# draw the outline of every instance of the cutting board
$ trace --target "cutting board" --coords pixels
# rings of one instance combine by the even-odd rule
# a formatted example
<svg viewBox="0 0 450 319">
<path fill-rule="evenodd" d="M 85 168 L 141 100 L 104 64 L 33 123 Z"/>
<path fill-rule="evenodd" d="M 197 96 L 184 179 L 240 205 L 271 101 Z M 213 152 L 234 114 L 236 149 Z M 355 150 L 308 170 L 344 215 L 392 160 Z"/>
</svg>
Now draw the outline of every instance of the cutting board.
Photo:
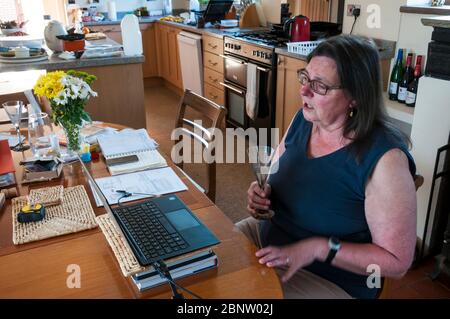
<svg viewBox="0 0 450 319">
<path fill-rule="evenodd" d="M 260 25 L 260 21 L 259 21 L 257 9 L 255 4 L 250 4 L 244 11 L 241 16 L 239 25 L 241 28 L 250 27 L 259 27 Z"/>
</svg>

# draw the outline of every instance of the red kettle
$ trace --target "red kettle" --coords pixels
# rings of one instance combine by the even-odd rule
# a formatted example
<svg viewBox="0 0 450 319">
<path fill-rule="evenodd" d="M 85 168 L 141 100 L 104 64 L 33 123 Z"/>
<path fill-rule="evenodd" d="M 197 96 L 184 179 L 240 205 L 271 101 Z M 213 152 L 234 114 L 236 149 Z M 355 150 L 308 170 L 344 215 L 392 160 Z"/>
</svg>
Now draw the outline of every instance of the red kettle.
<svg viewBox="0 0 450 319">
<path fill-rule="evenodd" d="M 298 15 L 288 20 L 284 23 L 283 29 L 285 33 L 289 36 L 290 42 L 294 42 L 309 41 L 310 39 L 310 21 L 308 17 L 302 15 Z"/>
</svg>

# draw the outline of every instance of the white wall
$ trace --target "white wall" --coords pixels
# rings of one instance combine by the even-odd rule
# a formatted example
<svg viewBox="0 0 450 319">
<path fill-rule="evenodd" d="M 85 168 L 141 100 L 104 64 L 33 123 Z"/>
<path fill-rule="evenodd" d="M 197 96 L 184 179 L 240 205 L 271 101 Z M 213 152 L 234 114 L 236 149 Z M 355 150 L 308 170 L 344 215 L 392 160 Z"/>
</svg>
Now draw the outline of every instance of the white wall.
<svg viewBox="0 0 450 319">
<path fill-rule="evenodd" d="M 407 0 L 346 0 L 344 8 L 343 33 L 350 33 L 354 18 L 346 16 L 346 9 L 348 4 L 356 4 L 361 5 L 361 14 L 354 27 L 353 34 L 373 37 L 388 40 L 397 41 L 400 24 L 400 14 L 399 10 L 400 6 L 405 5 Z M 368 18 L 372 18 L 373 14 L 367 11 L 369 5 L 376 5 L 379 10 L 379 26 L 374 27 L 368 24 Z"/>
<path fill-rule="evenodd" d="M 261 0 L 261 4 L 267 21 L 271 23 L 275 23 L 279 24 L 280 22 L 281 7 L 281 3 L 285 3 L 287 1 L 283 0 Z"/>
</svg>

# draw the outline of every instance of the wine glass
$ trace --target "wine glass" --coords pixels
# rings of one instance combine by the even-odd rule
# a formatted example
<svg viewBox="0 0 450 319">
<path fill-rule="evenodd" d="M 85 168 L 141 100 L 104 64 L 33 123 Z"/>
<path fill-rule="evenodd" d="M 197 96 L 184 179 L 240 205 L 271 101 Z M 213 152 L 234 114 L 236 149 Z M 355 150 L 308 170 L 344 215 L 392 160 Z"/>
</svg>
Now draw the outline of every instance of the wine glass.
<svg viewBox="0 0 450 319">
<path fill-rule="evenodd" d="M 249 161 L 255 174 L 259 187 L 264 190 L 267 184 L 268 177 L 275 172 L 272 160 L 276 151 L 272 147 L 263 145 L 265 146 L 250 146 L 248 149 Z M 270 209 L 266 210 L 258 209 L 256 211 L 255 218 L 260 219 L 271 219 L 274 215 L 274 211 Z"/>
<path fill-rule="evenodd" d="M 22 111 L 24 106 L 22 101 L 8 101 L 2 104 L 2 105 L 6 112 L 12 124 L 15 126 L 17 134 L 18 140 L 19 141 L 17 145 L 11 147 L 11 150 L 19 152 L 24 151 L 30 148 L 30 146 L 28 145 L 23 145 L 22 143 L 20 131 L 20 124 L 22 117 Z"/>
</svg>

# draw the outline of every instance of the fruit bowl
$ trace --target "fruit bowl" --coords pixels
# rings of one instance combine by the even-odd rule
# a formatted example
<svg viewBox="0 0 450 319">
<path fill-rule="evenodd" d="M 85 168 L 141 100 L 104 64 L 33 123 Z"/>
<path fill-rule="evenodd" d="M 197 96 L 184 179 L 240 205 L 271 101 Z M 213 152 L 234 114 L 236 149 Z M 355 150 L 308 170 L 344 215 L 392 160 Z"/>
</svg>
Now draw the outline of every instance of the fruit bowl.
<svg viewBox="0 0 450 319">
<path fill-rule="evenodd" d="M 14 33 L 19 32 L 24 32 L 23 28 L 12 28 L 10 29 L 0 29 L 2 34 L 6 36 L 7 36 Z"/>
</svg>

